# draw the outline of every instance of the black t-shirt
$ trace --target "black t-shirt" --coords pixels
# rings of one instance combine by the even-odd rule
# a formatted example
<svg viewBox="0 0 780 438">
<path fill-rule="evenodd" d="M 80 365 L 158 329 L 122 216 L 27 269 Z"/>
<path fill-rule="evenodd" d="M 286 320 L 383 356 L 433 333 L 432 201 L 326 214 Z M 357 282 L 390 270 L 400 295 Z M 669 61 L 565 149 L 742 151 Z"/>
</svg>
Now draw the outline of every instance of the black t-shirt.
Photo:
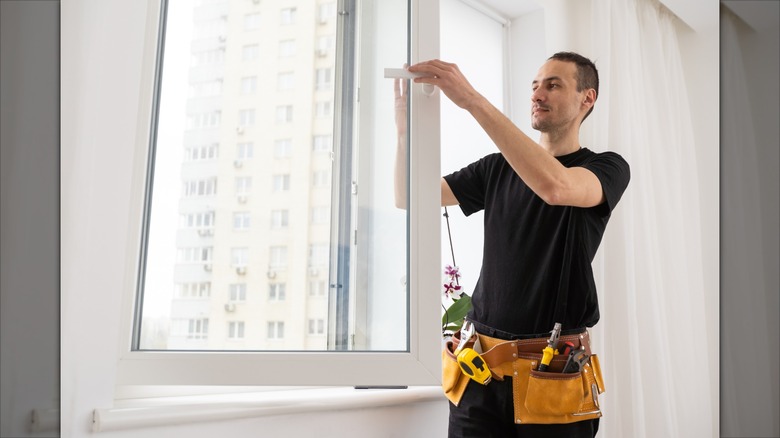
<svg viewBox="0 0 780 438">
<path fill-rule="evenodd" d="M 549 333 L 555 322 L 561 322 L 564 330 L 594 326 L 599 319 L 598 299 L 591 264 L 610 216 L 628 184 L 630 177 L 629 165 L 621 156 L 613 152 L 597 153 L 583 148 L 575 152 L 556 158 L 566 167 L 584 167 L 593 172 L 601 182 L 606 202 L 593 208 L 553 206 L 546 203 L 526 185 L 500 153 L 495 153 L 445 177 L 466 216 L 484 209 L 484 240 L 482 269 L 472 297 L 473 305 L 469 318 L 499 330 L 517 334 Z M 566 310 L 562 320 L 556 321 L 556 304 Z"/>
</svg>

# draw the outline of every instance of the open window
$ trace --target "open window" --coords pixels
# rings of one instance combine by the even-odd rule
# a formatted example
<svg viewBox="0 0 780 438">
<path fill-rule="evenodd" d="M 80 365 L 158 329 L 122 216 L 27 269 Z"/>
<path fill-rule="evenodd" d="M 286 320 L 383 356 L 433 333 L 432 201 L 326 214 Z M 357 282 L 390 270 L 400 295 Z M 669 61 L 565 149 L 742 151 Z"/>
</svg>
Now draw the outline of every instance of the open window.
<svg viewBox="0 0 780 438">
<path fill-rule="evenodd" d="M 439 118 L 438 95 L 424 95 L 418 87 L 411 87 L 408 171 L 409 209 L 400 211 L 393 206 L 393 167 L 395 144 L 392 80 L 382 78 L 384 68 L 438 56 L 438 2 L 399 0 L 321 0 L 293 5 L 243 0 L 164 0 L 149 20 L 148 47 L 158 55 L 145 65 L 150 74 L 148 124 L 141 135 L 146 179 L 138 207 L 137 281 L 128 292 L 127 340 L 120 359 L 117 384 L 260 385 L 393 385 L 437 384 L 439 377 L 439 217 Z"/>
</svg>

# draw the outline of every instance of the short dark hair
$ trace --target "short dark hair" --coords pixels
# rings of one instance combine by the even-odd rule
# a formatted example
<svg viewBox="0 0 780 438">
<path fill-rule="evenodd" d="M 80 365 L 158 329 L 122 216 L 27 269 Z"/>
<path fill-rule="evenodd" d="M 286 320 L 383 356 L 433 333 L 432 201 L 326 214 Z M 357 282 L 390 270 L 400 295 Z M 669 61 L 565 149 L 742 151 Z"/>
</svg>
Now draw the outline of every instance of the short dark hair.
<svg viewBox="0 0 780 438">
<path fill-rule="evenodd" d="M 579 92 L 591 88 L 595 90 L 598 98 L 599 86 L 599 81 L 598 72 L 594 63 L 589 59 L 575 52 L 558 52 L 551 56 L 548 60 L 555 60 L 574 63 L 577 68 L 577 91 Z M 583 119 L 583 122 L 594 108 L 591 107 Z"/>
</svg>

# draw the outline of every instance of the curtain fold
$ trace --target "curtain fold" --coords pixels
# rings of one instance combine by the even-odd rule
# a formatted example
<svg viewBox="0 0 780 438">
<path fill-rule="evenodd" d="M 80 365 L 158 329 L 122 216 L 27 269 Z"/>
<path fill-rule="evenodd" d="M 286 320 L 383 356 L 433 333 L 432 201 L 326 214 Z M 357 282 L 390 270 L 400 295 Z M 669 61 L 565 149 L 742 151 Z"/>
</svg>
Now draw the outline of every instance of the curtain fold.
<svg viewBox="0 0 780 438">
<path fill-rule="evenodd" d="M 712 399 L 718 397 L 718 389 L 711 386 L 711 378 L 718 370 L 717 315 L 706 315 L 704 302 L 718 302 L 718 290 L 704 290 L 700 198 L 700 190 L 717 190 L 716 186 L 700 188 L 692 124 L 674 16 L 654 0 L 592 0 L 592 58 L 600 69 L 602 89 L 595 110 L 599 112 L 582 143 L 598 150 L 612 150 L 621 154 L 631 165 L 632 180 L 607 229 L 604 242 L 594 264 L 600 295 L 601 321 L 594 329 L 597 351 L 601 351 L 607 390 L 602 399 L 605 415 L 599 435 L 606 438 L 705 437 L 717 436 L 717 414 Z M 713 144 L 711 154 L 718 154 L 718 144 Z"/>
</svg>

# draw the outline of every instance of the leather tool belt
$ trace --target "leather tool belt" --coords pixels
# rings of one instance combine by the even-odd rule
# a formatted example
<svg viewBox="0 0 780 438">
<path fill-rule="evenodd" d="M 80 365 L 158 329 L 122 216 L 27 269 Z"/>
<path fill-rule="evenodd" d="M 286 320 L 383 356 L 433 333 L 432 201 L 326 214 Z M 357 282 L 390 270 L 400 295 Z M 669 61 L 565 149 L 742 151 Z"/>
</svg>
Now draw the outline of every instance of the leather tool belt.
<svg viewBox="0 0 780 438">
<path fill-rule="evenodd" d="M 559 343 L 571 341 L 576 349 L 583 347 L 590 358 L 578 373 L 561 373 L 569 357 L 563 354 L 554 356 L 546 372 L 536 371 L 543 355 L 542 351 L 547 345 L 548 338 L 539 338 L 516 340 L 505 340 L 478 334 L 482 350 L 481 356 L 487 364 L 494 380 L 503 381 L 506 375 L 512 377 L 515 422 L 519 424 L 546 424 L 569 423 L 602 417 L 597 395 L 605 391 L 598 358 L 591 353 L 588 333 L 586 329 L 583 333 L 560 336 Z M 453 353 L 460 342 L 460 331 L 448 341 L 442 353 L 442 387 L 448 399 L 457 406 L 470 379 L 461 372 L 457 359 Z M 470 341 L 465 346 L 472 347 L 475 341 Z"/>
</svg>

